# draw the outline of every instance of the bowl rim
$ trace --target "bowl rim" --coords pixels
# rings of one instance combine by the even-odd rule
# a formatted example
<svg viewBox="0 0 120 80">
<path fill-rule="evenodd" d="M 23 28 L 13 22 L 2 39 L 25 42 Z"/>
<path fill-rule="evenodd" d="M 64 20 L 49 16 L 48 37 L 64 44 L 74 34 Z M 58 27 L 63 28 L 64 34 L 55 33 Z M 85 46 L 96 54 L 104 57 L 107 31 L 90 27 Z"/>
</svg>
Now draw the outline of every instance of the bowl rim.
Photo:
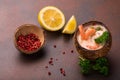
<svg viewBox="0 0 120 80">
<path fill-rule="evenodd" d="M 90 21 L 86 22 L 82 24 L 83 26 L 94 25 L 99 24 L 106 28 L 109 33 L 109 38 L 111 36 L 111 32 L 110 31 L 106 25 L 99 21 Z M 89 50 L 83 47 L 79 44 L 80 48 L 84 49 L 85 50 L 91 51 L 91 52 L 95 51 L 99 51 L 101 49 L 105 47 L 108 42 L 108 39 L 105 43 L 105 44 L 102 48 L 95 50 Z M 78 29 L 77 29 L 75 33 L 76 37 L 76 39 L 79 31 Z"/>
<path fill-rule="evenodd" d="M 15 31 L 14 34 L 13 38 L 14 36 L 14 44 L 17 50 L 23 53 L 27 54 L 31 54 L 36 53 L 42 48 L 43 48 L 43 46 L 45 43 L 45 39 L 44 30 L 43 29 L 38 27 L 37 25 L 31 24 L 25 24 L 18 26 Z M 27 26 L 25 27 L 30 26 L 32 26 L 38 28 L 40 31 L 41 29 L 41 31 L 43 34 L 43 38 L 42 43 L 38 49 L 32 51 L 28 51 L 24 50 L 21 48 L 19 48 L 16 42 L 16 35 L 19 30 L 24 27 Z"/>
<path fill-rule="evenodd" d="M 104 27 L 108 30 L 109 34 L 109 39 L 108 39 L 103 47 L 97 50 L 89 50 L 83 47 L 79 44 L 77 39 L 78 29 L 76 31 L 74 35 L 74 39 L 73 37 L 74 41 L 74 46 L 75 46 L 78 53 L 79 53 L 79 57 L 80 56 L 87 59 L 92 60 L 94 60 L 100 57 L 105 57 L 108 53 L 110 50 L 112 46 L 112 38 L 111 33 L 107 27 L 106 25 L 101 22 L 97 21 L 88 21 L 90 22 L 86 22 L 86 23 L 95 22 L 102 23 Z M 83 24 L 85 25 L 85 23 Z"/>
</svg>

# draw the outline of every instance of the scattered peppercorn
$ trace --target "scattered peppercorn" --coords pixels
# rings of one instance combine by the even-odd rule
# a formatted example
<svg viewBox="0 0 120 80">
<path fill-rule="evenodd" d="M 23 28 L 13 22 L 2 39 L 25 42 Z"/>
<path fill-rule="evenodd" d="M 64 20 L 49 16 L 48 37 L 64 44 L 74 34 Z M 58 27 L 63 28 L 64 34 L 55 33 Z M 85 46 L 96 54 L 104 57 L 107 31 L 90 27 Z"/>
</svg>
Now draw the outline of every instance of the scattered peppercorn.
<svg viewBox="0 0 120 80">
<path fill-rule="evenodd" d="M 45 66 L 45 68 L 48 68 L 48 66 Z"/>
<path fill-rule="evenodd" d="M 65 52 L 62 53 L 65 54 Z"/>
<path fill-rule="evenodd" d="M 50 58 L 50 60 L 53 60 L 53 58 Z"/>
<path fill-rule="evenodd" d="M 51 72 L 48 72 L 49 77 L 51 74 Z"/>
<path fill-rule="evenodd" d="M 49 63 L 50 65 L 54 65 L 53 62 L 53 58 L 50 58 Z"/>
<path fill-rule="evenodd" d="M 50 59 L 49 64 L 53 65 L 53 60 L 52 62 Z"/>
<path fill-rule="evenodd" d="M 71 54 L 72 53 L 75 51 L 71 50 Z"/>
<path fill-rule="evenodd" d="M 60 73 L 64 76 L 66 76 L 65 71 L 63 68 L 60 68 Z"/>
<path fill-rule="evenodd" d="M 52 46 L 55 48 L 56 48 L 56 45 Z"/>
<path fill-rule="evenodd" d="M 58 61 L 58 59 L 55 60 Z"/>
</svg>

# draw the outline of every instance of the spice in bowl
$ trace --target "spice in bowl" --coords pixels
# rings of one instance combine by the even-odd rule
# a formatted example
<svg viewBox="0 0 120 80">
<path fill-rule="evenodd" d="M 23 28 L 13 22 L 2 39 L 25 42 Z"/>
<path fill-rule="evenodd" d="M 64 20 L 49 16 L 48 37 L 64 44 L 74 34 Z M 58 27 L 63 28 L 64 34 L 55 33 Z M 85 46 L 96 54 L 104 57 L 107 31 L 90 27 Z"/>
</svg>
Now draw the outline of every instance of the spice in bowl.
<svg viewBox="0 0 120 80">
<path fill-rule="evenodd" d="M 22 34 L 18 36 L 17 43 L 18 47 L 24 50 L 29 51 L 33 51 L 37 49 L 41 46 L 41 43 L 37 35 L 36 35 L 32 33 L 26 35 L 22 35 Z"/>
<path fill-rule="evenodd" d="M 45 42 L 44 38 L 44 34 L 43 30 L 38 27 L 38 26 L 31 24 L 25 24 L 21 26 L 17 28 L 17 29 L 14 36 L 14 42 L 15 46 L 20 52 L 28 54 L 32 54 L 37 52 L 41 49 L 44 44 L 44 40 Z"/>
</svg>

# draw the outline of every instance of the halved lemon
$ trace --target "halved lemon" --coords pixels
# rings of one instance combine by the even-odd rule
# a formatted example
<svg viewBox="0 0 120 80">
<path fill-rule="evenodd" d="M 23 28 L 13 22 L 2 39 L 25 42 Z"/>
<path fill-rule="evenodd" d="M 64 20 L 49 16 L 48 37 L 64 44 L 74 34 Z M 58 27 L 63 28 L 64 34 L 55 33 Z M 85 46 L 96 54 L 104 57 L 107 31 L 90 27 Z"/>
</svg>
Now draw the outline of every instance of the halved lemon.
<svg viewBox="0 0 120 80">
<path fill-rule="evenodd" d="M 38 21 L 43 28 L 50 31 L 57 31 L 61 29 L 64 25 L 65 23 L 65 19 L 64 15 L 61 10 L 53 6 L 46 6 L 48 7 L 43 7 L 45 8 L 41 9 L 38 15 Z"/>
<path fill-rule="evenodd" d="M 74 14 L 69 20 L 65 26 L 62 32 L 62 33 L 67 34 L 73 34 L 75 32 L 77 24 L 76 20 L 74 16 Z"/>
</svg>

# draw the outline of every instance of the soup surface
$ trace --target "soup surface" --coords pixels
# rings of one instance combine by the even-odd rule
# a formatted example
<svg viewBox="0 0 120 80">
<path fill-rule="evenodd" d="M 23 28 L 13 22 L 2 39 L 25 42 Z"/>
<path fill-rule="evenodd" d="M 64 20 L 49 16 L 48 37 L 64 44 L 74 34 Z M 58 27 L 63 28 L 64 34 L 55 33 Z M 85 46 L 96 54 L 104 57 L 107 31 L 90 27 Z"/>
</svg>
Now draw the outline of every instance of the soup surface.
<svg viewBox="0 0 120 80">
<path fill-rule="evenodd" d="M 96 50 L 101 49 L 104 45 L 106 43 L 101 43 L 99 44 L 95 42 L 95 39 L 101 36 L 102 36 L 102 34 L 106 31 L 108 30 L 103 26 L 101 25 L 96 25 L 92 26 L 94 25 L 90 25 L 85 27 L 79 26 L 79 31 L 80 31 L 78 35 L 77 34 L 77 38 L 78 42 L 81 46 L 82 47 L 89 50 Z M 84 39 L 82 38 L 85 37 Z M 85 34 L 82 34 L 83 33 Z"/>
</svg>

